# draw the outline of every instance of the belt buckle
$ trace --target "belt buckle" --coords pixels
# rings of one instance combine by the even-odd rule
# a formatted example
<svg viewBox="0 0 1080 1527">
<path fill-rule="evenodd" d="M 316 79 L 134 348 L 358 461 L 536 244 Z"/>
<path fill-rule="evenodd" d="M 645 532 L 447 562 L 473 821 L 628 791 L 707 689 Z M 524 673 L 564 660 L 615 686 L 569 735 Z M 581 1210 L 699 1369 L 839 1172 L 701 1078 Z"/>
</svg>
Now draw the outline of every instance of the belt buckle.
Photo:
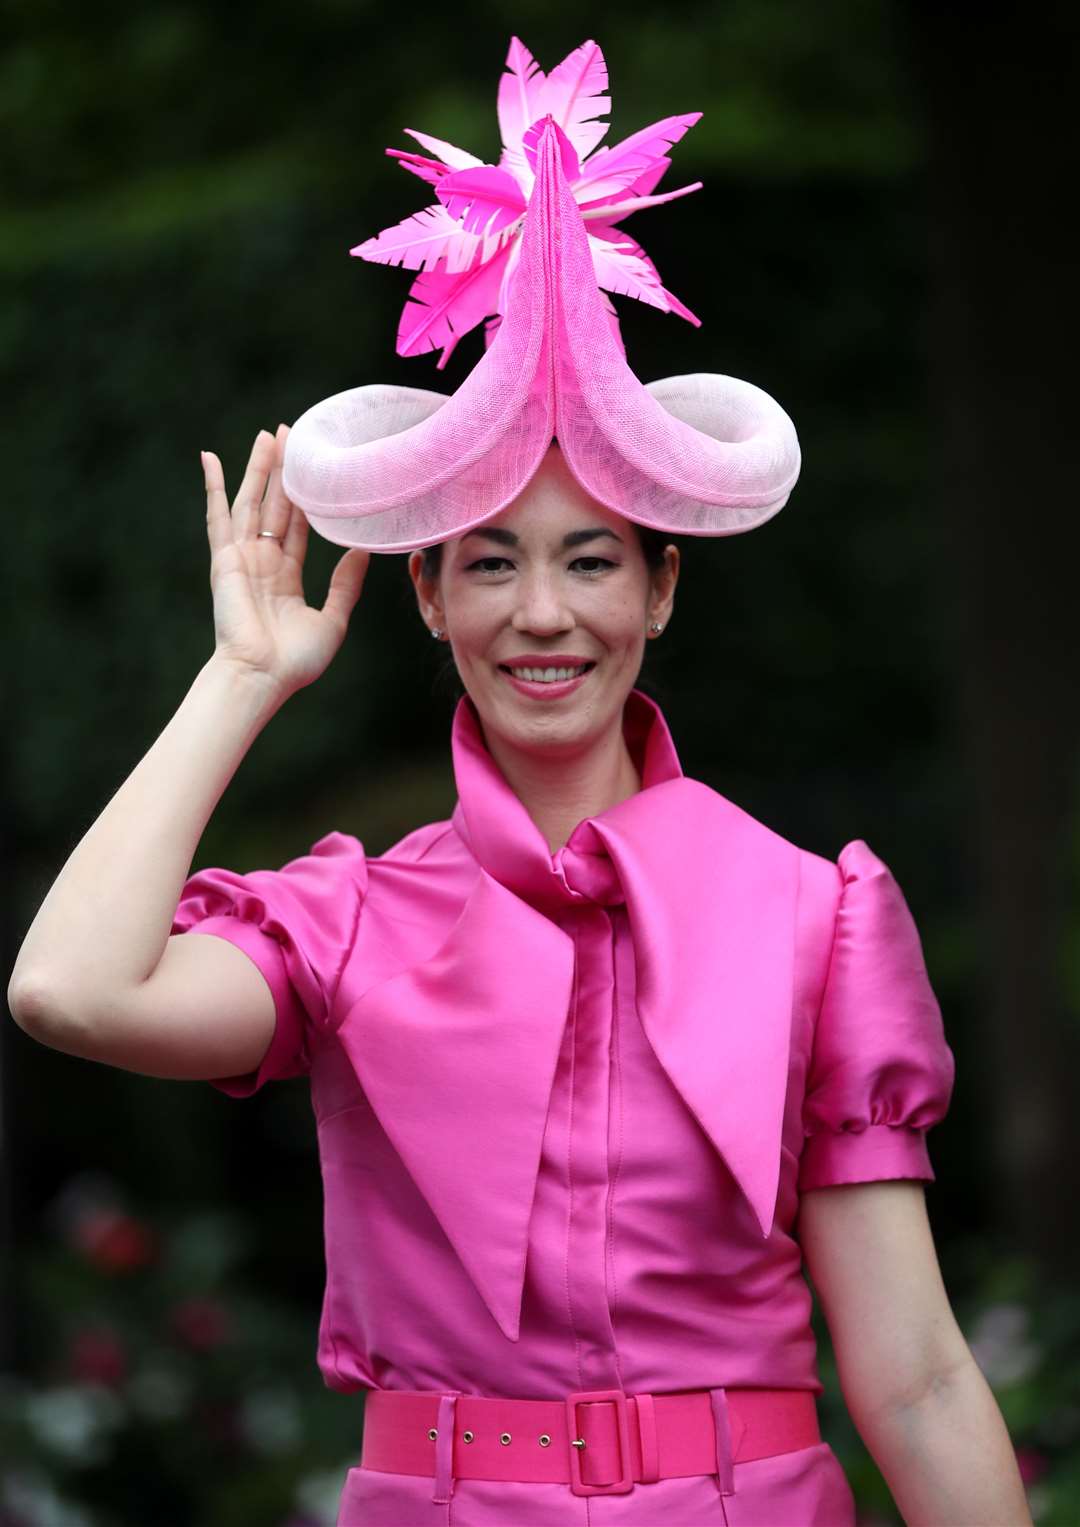
<svg viewBox="0 0 1080 1527">
<path fill-rule="evenodd" d="M 604 1390 L 572 1392 L 566 1396 L 567 1424 L 570 1458 L 570 1486 L 573 1493 L 581 1495 L 628 1493 L 635 1486 L 632 1474 L 627 1399 L 623 1390 Z M 576 1410 L 579 1404 L 609 1401 L 615 1403 L 622 1473 L 614 1482 L 599 1484 L 587 1484 L 581 1478 L 581 1448 L 574 1446 L 574 1439 L 580 1440 Z"/>
</svg>

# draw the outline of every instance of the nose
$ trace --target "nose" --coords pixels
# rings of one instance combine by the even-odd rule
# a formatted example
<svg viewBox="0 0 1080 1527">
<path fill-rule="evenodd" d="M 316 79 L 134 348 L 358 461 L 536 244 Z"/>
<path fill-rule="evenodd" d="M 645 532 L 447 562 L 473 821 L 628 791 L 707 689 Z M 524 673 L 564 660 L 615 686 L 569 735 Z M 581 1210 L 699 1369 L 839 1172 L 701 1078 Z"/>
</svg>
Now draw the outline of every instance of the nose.
<svg viewBox="0 0 1080 1527">
<path fill-rule="evenodd" d="M 518 585 L 519 595 L 512 620 L 515 631 L 544 635 L 553 635 L 572 629 L 575 623 L 573 615 L 564 600 L 557 575 L 544 568 L 533 568 L 521 578 Z"/>
</svg>

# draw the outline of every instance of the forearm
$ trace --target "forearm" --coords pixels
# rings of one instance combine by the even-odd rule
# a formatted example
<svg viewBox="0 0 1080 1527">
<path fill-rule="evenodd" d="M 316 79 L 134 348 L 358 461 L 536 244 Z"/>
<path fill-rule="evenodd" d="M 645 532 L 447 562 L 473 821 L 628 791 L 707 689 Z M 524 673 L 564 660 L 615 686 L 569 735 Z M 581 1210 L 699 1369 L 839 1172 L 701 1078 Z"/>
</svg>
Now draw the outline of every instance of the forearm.
<svg viewBox="0 0 1080 1527">
<path fill-rule="evenodd" d="M 857 1429 L 886 1481 L 907 1527 L 1031 1527 L 1032 1521 L 1010 1438 L 993 1393 L 973 1358 L 923 1398 L 911 1405 L 884 1407 L 865 1417 L 852 1413 Z"/>
<path fill-rule="evenodd" d="M 183 885 L 203 831 L 227 785 L 259 732 L 281 704 L 282 696 L 270 685 L 212 658 L 201 669 L 174 716 L 77 845 L 49 891 L 26 936 L 10 979 L 9 996 L 15 1017 L 27 1027 L 46 1032 L 51 1022 L 86 1021 L 121 993 L 146 979 L 160 960 Z"/>
</svg>

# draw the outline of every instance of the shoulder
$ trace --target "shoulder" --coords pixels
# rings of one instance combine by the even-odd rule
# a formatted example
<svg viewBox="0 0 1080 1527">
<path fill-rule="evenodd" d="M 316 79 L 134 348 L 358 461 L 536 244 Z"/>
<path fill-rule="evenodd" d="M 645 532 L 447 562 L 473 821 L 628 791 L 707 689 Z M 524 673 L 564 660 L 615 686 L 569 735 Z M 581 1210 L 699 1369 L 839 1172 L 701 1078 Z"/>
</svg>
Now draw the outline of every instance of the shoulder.
<svg viewBox="0 0 1080 1527">
<path fill-rule="evenodd" d="M 399 865 L 418 864 L 430 858 L 438 858 L 441 853 L 453 848 L 456 837 L 451 822 L 447 819 L 426 824 L 411 831 L 376 859 L 371 860 L 371 864 Z"/>
<path fill-rule="evenodd" d="M 687 777 L 682 784 L 692 787 L 694 799 L 701 813 L 712 819 L 718 840 L 735 834 L 751 848 L 756 847 L 769 852 L 779 860 L 797 866 L 801 897 L 807 895 L 835 912 L 844 885 L 845 867 L 853 867 L 861 861 L 850 852 L 858 847 L 867 848 L 864 843 L 846 845 L 836 860 L 798 844 L 764 819 L 704 782 Z"/>
<path fill-rule="evenodd" d="M 372 875 L 378 876 L 381 869 L 417 865 L 429 860 L 436 860 L 455 845 L 456 835 L 449 819 L 425 824 L 411 831 L 379 855 L 368 855 L 360 839 L 350 834 L 335 830 L 326 834 L 311 847 L 308 854 L 290 862 L 286 869 L 304 865 L 320 871 L 327 876 L 349 876 L 362 881 L 365 886 Z"/>
<path fill-rule="evenodd" d="M 794 875 L 797 885 L 797 915 L 801 937 L 809 949 L 832 943 L 843 924 L 855 918 L 868 935 L 876 924 L 879 932 L 889 925 L 909 933 L 911 916 L 906 899 L 889 865 L 862 838 L 846 841 L 834 859 L 794 842 L 766 821 L 701 781 L 686 779 L 685 799 L 692 799 L 699 828 L 708 820 L 717 862 L 726 862 L 725 848 L 736 847 L 743 874 L 752 878 L 749 864 L 775 866 L 778 873 Z"/>
</svg>

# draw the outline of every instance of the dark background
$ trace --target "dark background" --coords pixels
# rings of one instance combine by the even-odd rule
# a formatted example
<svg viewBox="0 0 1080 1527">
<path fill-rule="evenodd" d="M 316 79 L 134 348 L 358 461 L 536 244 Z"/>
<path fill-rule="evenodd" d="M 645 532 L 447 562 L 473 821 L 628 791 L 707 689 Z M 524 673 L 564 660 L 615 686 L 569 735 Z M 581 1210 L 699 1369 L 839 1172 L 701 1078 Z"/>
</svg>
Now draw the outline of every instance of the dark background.
<svg viewBox="0 0 1080 1527">
<path fill-rule="evenodd" d="M 642 378 L 713 369 L 749 379 L 776 396 L 799 427 L 804 473 L 785 511 L 752 535 L 686 542 L 676 614 L 642 676 L 669 716 L 684 767 L 802 846 L 829 856 L 863 837 L 895 872 L 916 917 L 958 1068 L 951 1114 L 931 1135 L 930 1212 L 953 1305 L 1005 1411 L 1039 1521 L 1080 1518 L 1076 1164 L 1080 925 L 1074 438 L 1075 266 L 1063 228 L 1075 181 L 1076 22 L 1071 7 L 866 0 L 732 0 L 673 8 L 544 4 L 386 7 L 322 0 L 301 7 L 170 3 L 74 5 L 9 3 L 0 69 L 5 486 L 4 948 L 6 967 L 63 860 L 166 722 L 213 647 L 200 447 L 220 454 L 232 496 L 255 434 L 341 389 L 377 379 L 453 391 L 482 352 L 476 330 L 439 374 L 433 356 L 399 360 L 393 341 L 412 273 L 351 259 L 347 249 L 434 199 L 382 153 L 412 126 L 497 161 L 496 84 L 515 32 L 547 70 L 589 36 L 601 42 L 611 75 L 611 144 L 666 114 L 700 110 L 659 190 L 703 180 L 705 189 L 626 224 L 703 327 L 615 297 L 630 362 Z M 146 1079 L 46 1050 L 9 1022 L 0 1027 L 4 1279 L 0 1292 L 0 1456 L 0 1523 L 36 1527 L 69 1504 L 88 1523 L 320 1523 L 358 1434 L 359 1408 L 323 1392 L 313 1355 L 323 1274 L 318 1166 L 306 1082 L 281 1082 L 243 1105 L 201 1085 Z M 376 852 L 453 805 L 447 734 L 456 688 L 416 615 L 402 557 L 376 557 L 343 650 L 320 681 L 291 699 L 254 746 L 206 830 L 194 866 L 276 867 L 336 827 Z M 836 1400 L 822 1412 L 869 1522 L 897 1518 Z M 338 550 L 312 536 L 305 587 L 319 604 Z M 195 1290 L 204 1325 L 182 1303 Z"/>
</svg>

